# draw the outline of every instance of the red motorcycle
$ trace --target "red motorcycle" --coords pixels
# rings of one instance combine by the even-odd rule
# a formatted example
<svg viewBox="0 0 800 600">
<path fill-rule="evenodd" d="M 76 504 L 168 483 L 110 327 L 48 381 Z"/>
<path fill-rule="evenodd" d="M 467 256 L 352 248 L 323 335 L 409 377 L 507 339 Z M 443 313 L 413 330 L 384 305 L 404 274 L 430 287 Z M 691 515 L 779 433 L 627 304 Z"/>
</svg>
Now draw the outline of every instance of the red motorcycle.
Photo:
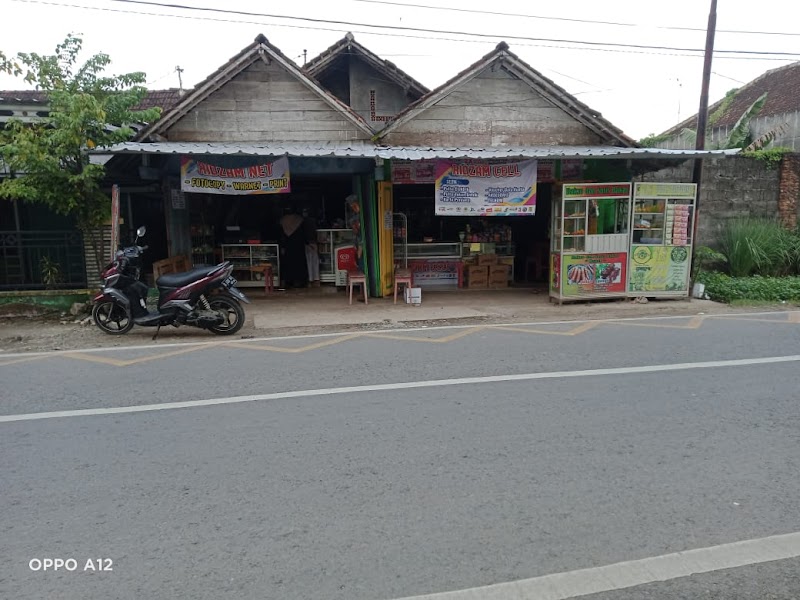
<svg viewBox="0 0 800 600">
<path fill-rule="evenodd" d="M 206 329 L 217 335 L 231 335 L 240 330 L 244 323 L 245 315 L 241 302 L 250 303 L 244 294 L 236 288 L 236 281 L 231 275 L 233 267 L 228 261 L 215 266 L 197 267 L 187 272 L 162 275 L 156 282 L 159 294 L 156 312 L 149 311 L 147 307 L 148 286 L 140 280 L 141 270 L 141 255 L 149 247 L 137 245 L 138 239 L 146 234 L 146 228 L 140 227 L 133 245 L 118 250 L 113 261 L 102 271 L 103 287 L 93 300 L 92 316 L 95 323 L 103 332 L 113 335 L 125 334 L 135 325 L 158 328 L 153 338 L 157 337 L 162 325 L 176 326 L 187 325 Z"/>
</svg>

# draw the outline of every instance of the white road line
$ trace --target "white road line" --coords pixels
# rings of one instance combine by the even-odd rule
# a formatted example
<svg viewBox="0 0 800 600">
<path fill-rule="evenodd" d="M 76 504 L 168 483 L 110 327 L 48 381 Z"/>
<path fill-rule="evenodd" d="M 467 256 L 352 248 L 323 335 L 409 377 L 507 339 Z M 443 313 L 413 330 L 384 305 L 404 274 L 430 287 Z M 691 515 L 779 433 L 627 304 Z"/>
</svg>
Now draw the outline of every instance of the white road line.
<svg viewBox="0 0 800 600">
<path fill-rule="evenodd" d="M 798 532 L 673 553 L 660 556 L 623 562 L 601 567 L 559 573 L 528 579 L 463 590 L 409 597 L 400 600 L 561 600 L 685 577 L 695 574 L 705 573 L 763 563 L 800 557 L 800 532 Z"/>
<path fill-rule="evenodd" d="M 364 330 L 352 329 L 329 333 L 309 334 L 241 339 L 212 340 L 195 342 L 144 343 L 136 345 L 100 347 L 93 348 L 13 353 L 6 353 L 0 348 L 0 358 L 7 359 L 22 357 L 57 355 L 77 352 L 86 353 L 98 353 L 115 351 L 144 350 L 190 346 L 208 346 L 281 341 L 299 339 L 310 339 L 336 337 L 356 333 L 389 334 L 412 332 L 480 328 L 488 329 L 506 327 L 527 327 L 561 325 L 572 325 L 586 323 L 609 323 L 635 321 L 654 321 L 678 319 L 688 319 L 700 316 L 706 318 L 756 316 L 774 315 L 800 312 L 800 311 L 770 311 L 710 314 L 693 313 L 695 314 L 614 318 L 610 319 L 567 320 L 536 322 L 517 322 L 462 325 L 452 325 L 417 327 L 400 327 L 376 330 Z"/>
<path fill-rule="evenodd" d="M 615 375 L 643 374 L 684 370 L 706 369 L 800 362 L 800 355 L 670 364 L 571 371 L 543 372 L 420 381 L 332 388 L 313 389 L 244 396 L 132 406 L 57 411 L 0 416 L 0 423 L 9 422 L 72 417 L 119 414 L 166 410 L 285 399 L 360 393 L 428 388 L 492 383 L 552 379 L 561 379 Z"/>
</svg>

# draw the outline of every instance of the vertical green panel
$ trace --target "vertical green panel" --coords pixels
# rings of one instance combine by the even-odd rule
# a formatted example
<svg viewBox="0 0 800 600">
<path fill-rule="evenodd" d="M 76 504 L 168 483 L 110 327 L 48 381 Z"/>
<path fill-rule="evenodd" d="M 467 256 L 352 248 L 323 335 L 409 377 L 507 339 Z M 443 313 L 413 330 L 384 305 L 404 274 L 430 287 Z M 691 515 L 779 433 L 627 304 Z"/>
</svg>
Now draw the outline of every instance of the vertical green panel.
<svg viewBox="0 0 800 600">
<path fill-rule="evenodd" d="M 361 175 L 355 175 L 353 179 L 355 192 L 358 199 L 359 209 L 359 225 L 360 231 L 355 237 L 355 242 L 357 250 L 361 249 L 361 255 L 358 261 L 359 268 L 363 271 L 369 283 L 371 279 L 370 274 L 370 265 L 369 254 L 366 243 L 367 235 L 365 228 L 369 221 L 365 214 L 365 200 L 364 189 L 365 177 Z M 370 284 L 367 288 L 371 288 Z"/>
<path fill-rule="evenodd" d="M 379 214 L 377 202 L 376 183 L 374 177 L 368 177 L 369 196 L 368 200 L 369 208 L 368 215 L 371 217 L 369 221 L 370 225 L 367 232 L 370 242 L 368 248 L 371 265 L 370 289 L 373 296 L 382 297 L 382 291 L 380 287 L 381 278 L 380 257 L 379 232 Z"/>
</svg>

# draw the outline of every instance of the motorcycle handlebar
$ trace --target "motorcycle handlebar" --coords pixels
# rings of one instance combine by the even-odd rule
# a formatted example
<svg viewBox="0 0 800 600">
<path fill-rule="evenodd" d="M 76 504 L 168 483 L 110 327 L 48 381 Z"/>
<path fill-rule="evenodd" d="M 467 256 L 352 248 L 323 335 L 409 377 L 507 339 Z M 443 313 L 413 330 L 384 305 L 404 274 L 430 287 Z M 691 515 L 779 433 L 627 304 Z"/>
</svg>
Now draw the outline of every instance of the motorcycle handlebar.
<svg viewBox="0 0 800 600">
<path fill-rule="evenodd" d="M 144 246 L 143 246 L 139 248 L 141 252 L 142 252 L 148 249 L 150 247 L 146 245 Z"/>
</svg>

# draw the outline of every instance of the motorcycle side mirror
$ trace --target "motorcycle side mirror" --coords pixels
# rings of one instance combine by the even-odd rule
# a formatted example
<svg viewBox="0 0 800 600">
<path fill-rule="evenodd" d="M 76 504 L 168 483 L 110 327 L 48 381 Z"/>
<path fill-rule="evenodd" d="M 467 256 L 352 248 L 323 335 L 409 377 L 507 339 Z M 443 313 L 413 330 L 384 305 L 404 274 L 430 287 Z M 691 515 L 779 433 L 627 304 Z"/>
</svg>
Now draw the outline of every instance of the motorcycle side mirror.
<svg viewBox="0 0 800 600">
<path fill-rule="evenodd" d="M 141 226 L 136 230 L 137 237 L 143 237 L 146 233 L 146 228 L 145 226 Z"/>
</svg>

